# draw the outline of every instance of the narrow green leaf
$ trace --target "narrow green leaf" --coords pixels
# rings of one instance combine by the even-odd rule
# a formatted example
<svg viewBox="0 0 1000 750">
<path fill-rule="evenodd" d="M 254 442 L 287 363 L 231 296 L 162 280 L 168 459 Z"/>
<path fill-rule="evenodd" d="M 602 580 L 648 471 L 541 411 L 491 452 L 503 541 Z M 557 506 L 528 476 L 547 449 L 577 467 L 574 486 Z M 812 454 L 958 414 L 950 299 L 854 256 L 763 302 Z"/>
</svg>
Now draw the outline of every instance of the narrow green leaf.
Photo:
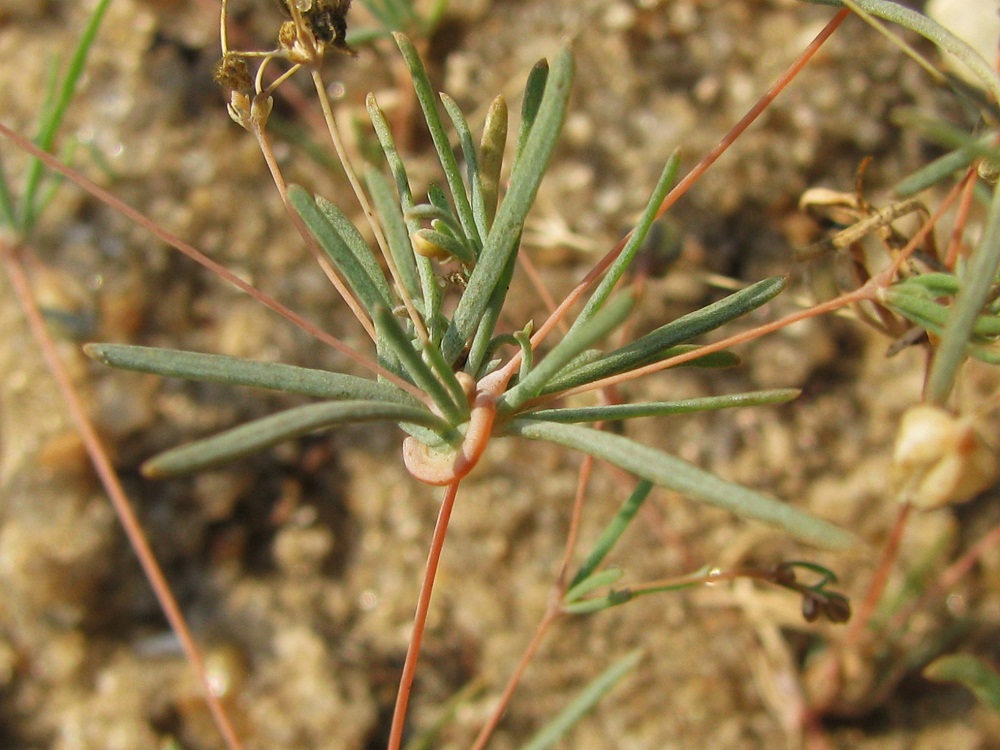
<svg viewBox="0 0 1000 750">
<path fill-rule="evenodd" d="M 705 585 L 707 577 L 712 569 L 705 565 L 702 569 L 659 586 L 644 586 L 640 589 L 625 587 L 617 589 L 612 589 L 605 595 L 577 600 L 563 605 L 562 610 L 568 614 L 578 615 L 589 614 L 601 611 L 627 603 L 641 596 L 648 596 L 661 593 L 673 592 L 689 588 Z"/>
<path fill-rule="evenodd" d="M 458 215 L 467 237 L 479 238 L 469 199 L 458 164 L 445 131 L 437 106 L 431 83 L 418 53 L 409 38 L 400 33 L 395 33 L 394 37 L 411 74 L 414 88 L 455 204 Z"/>
<path fill-rule="evenodd" d="M 469 348 L 469 353 L 464 371 L 476 378 L 480 377 L 489 357 L 493 350 L 493 336 L 497 323 L 500 318 L 516 264 L 516 254 L 512 254 L 498 282 L 489 299 L 481 317 L 471 344 Z"/>
<path fill-rule="evenodd" d="M 511 256 L 516 250 L 525 218 L 534 201 L 539 186 L 555 147 L 564 120 L 573 78 L 573 61 L 570 49 L 564 48 L 557 56 L 547 83 L 537 117 L 520 158 L 514 166 L 508 192 L 500 206 L 477 265 L 459 302 L 442 345 L 443 354 L 449 362 L 453 362 L 472 338 L 479 324 L 485 309 L 504 274 Z"/>
<path fill-rule="evenodd" d="M 329 202 L 318 198 L 314 200 L 310 193 L 299 186 L 291 185 L 288 189 L 289 201 L 318 242 L 337 270 L 345 279 L 368 313 L 372 315 L 377 306 L 392 306 L 391 290 L 379 267 L 373 263 L 362 263 L 359 256 L 372 256 L 362 239 L 363 252 L 360 248 L 351 248 L 351 242 L 356 244 L 360 237 L 352 233 L 349 243 L 332 221 L 340 213 Z"/>
<path fill-rule="evenodd" d="M 392 300 L 392 293 L 389 283 L 378 261 L 358 229 L 348 217 L 333 203 L 318 194 L 315 198 L 316 205 L 327 220 L 365 271 L 371 282 L 378 290 L 381 297 Z"/>
<path fill-rule="evenodd" d="M 554 379 L 547 388 L 547 392 L 563 390 L 634 369 L 643 365 L 662 360 L 671 347 L 706 333 L 742 316 L 771 300 L 784 289 L 788 277 L 773 277 L 765 279 L 705 307 L 683 316 L 608 354 L 600 360 L 575 370 L 567 375 Z"/>
<path fill-rule="evenodd" d="M 99 0 L 90 15 L 81 37 L 75 49 L 52 108 L 46 112 L 40 124 L 39 132 L 34 141 L 43 151 L 51 151 L 57 131 L 63 120 L 69 104 L 79 84 L 89 52 L 92 47 L 107 9 L 111 0 Z M 33 159 L 27 175 L 22 200 L 22 231 L 29 232 L 37 219 L 36 194 L 44 172 L 44 167 L 40 161 Z"/>
<path fill-rule="evenodd" d="M 562 611 L 567 614 L 574 615 L 585 615 L 603 611 L 627 603 L 635 597 L 631 590 L 624 588 L 622 589 L 612 589 L 605 595 L 591 598 L 587 598 L 577 601 L 568 603 L 562 606 Z"/>
<path fill-rule="evenodd" d="M 566 593 L 563 599 L 565 604 L 573 603 L 595 590 L 604 586 L 609 586 L 621 579 L 624 572 L 620 569 L 615 568 L 593 573 L 581 577 L 579 570 L 572 585 Z"/>
<path fill-rule="evenodd" d="M 441 419 L 425 408 L 371 401 L 338 401 L 313 404 L 297 407 L 242 425 L 209 438 L 203 439 L 165 452 L 143 464 L 142 471 L 149 478 L 162 478 L 190 473 L 216 467 L 235 459 L 249 455 L 281 442 L 341 424 L 382 421 L 414 423 L 441 430 L 449 428 Z"/>
<path fill-rule="evenodd" d="M 928 188 L 949 177 L 959 170 L 966 169 L 976 156 L 975 150 L 967 148 L 958 148 L 930 162 L 896 184 L 891 190 L 900 198 L 908 198 Z M 990 142 L 985 140 L 986 145 Z"/>
<path fill-rule="evenodd" d="M 590 319 L 602 306 L 631 264 L 646 238 L 657 216 L 659 208 L 675 180 L 680 163 L 679 151 L 675 151 L 668 160 L 640 218 L 622 251 L 612 264 L 596 289 L 591 296 L 570 330 Z"/>
<path fill-rule="evenodd" d="M 962 274 L 962 287 L 957 296 L 932 362 L 925 393 L 929 404 L 943 406 L 952 390 L 958 369 L 964 360 L 968 343 L 980 313 L 983 309 L 1000 267 L 1000 185 L 994 191 L 983 232 Z"/>
<path fill-rule="evenodd" d="M 923 676 L 936 682 L 959 682 L 971 691 L 980 701 L 994 712 L 1000 714 L 1000 674 L 983 659 L 967 654 L 953 654 L 937 658 L 923 669 Z"/>
<path fill-rule="evenodd" d="M 969 355 L 987 364 L 994 365 L 1000 365 L 1000 347 L 994 344 L 984 346 L 970 345 L 968 349 Z"/>
<path fill-rule="evenodd" d="M 378 139 L 395 182 L 399 205 L 403 212 L 408 233 L 412 234 L 420 228 L 419 219 L 407 215 L 414 207 L 414 201 L 406 170 L 385 117 L 373 95 L 369 94 L 366 100 L 367 109 Z M 438 343 L 445 329 L 437 324 L 442 298 L 442 291 L 439 286 L 430 259 L 416 256 L 415 261 L 419 275 L 423 294 L 425 324 L 432 342 Z"/>
<path fill-rule="evenodd" d="M 582 583 L 588 579 L 595 577 L 594 572 L 603 561 L 620 538 L 648 496 L 654 484 L 648 480 L 644 479 L 639 481 L 631 494 L 622 504 L 616 514 L 605 528 L 589 553 L 577 571 L 570 585 L 570 592 L 577 590 Z M 589 590 L 578 594 L 575 598 L 579 598 L 589 592 Z M 572 601 L 568 593 L 565 601 Z"/>
<path fill-rule="evenodd" d="M 957 275 L 950 273 L 924 273 L 892 286 L 896 288 L 909 288 L 916 286 L 929 292 L 934 296 L 951 296 L 957 293 L 961 287 L 960 280 Z"/>
<path fill-rule="evenodd" d="M 528 418 L 560 423 L 572 423 L 606 421 L 671 415 L 718 410 L 730 408 L 779 404 L 793 400 L 800 395 L 801 389 L 775 389 L 718 396 L 671 401 L 608 405 L 586 407 L 547 409 L 523 414 Z"/>
<path fill-rule="evenodd" d="M 452 425 L 457 425 L 468 419 L 468 405 L 464 398 L 458 402 L 452 394 L 462 391 L 456 382 L 452 388 L 446 388 L 417 351 L 412 341 L 389 309 L 381 307 L 376 310 L 374 318 L 377 329 L 417 386 L 427 393 Z"/>
<path fill-rule="evenodd" d="M 609 462 L 657 485 L 667 487 L 743 517 L 761 521 L 780 528 L 806 542 L 833 549 L 845 549 L 855 542 L 853 535 L 828 522 L 796 509 L 773 498 L 719 478 L 679 458 L 635 442 L 623 437 L 576 425 L 558 424 L 527 419 L 514 419 L 507 427 L 508 433 L 532 439 L 544 440 L 568 447 Z"/>
<path fill-rule="evenodd" d="M 386 178 L 378 170 L 368 168 L 365 172 L 365 180 L 388 243 L 390 252 L 397 267 L 402 282 L 411 298 L 418 298 L 422 290 L 420 279 L 410 238 L 399 204 Z"/>
<path fill-rule="evenodd" d="M 83 346 L 85 353 L 94 360 L 113 367 L 183 379 L 255 387 L 328 399 L 344 399 L 388 402 L 419 407 L 418 401 L 395 386 L 390 384 L 344 374 L 277 363 L 257 361 L 212 354 L 111 343 L 94 343 Z"/>
<path fill-rule="evenodd" d="M 636 650 L 614 664 L 595 679 L 557 716 L 550 722 L 524 746 L 521 750 L 544 750 L 551 747 L 573 727 L 584 716 L 630 671 L 637 665 L 642 655 L 642 651 Z"/>
<path fill-rule="evenodd" d="M 498 406 L 500 413 L 511 413 L 528 400 L 537 395 L 554 376 L 583 351 L 601 339 L 624 322 L 632 308 L 635 301 L 633 294 L 625 293 L 619 296 L 585 323 L 575 330 L 569 331 L 549 353 L 515 386 L 510 389 L 499 399 Z"/>
<path fill-rule="evenodd" d="M 455 101 L 445 93 L 441 93 L 440 98 L 449 117 L 459 137 L 459 142 L 466 164 L 466 178 L 470 194 L 470 202 L 476 231 L 474 235 L 468 235 L 468 238 L 476 244 L 478 250 L 482 245 L 482 239 L 487 233 L 483 201 L 483 190 L 479 175 L 478 156 L 473 138 L 466 119 Z"/>
<path fill-rule="evenodd" d="M 886 291 L 885 300 L 889 306 L 915 322 L 923 320 L 930 321 L 943 328 L 947 323 L 950 316 L 949 309 L 930 298 L 915 294 L 910 290 L 899 288 L 891 288 Z M 984 336 L 988 337 L 1000 335 L 1000 318 L 990 315 L 978 315 L 974 320 L 970 336 Z"/>
<path fill-rule="evenodd" d="M 524 150 L 527 140 L 538 114 L 547 83 L 549 72 L 549 62 L 543 58 L 534 65 L 528 76 L 523 95 L 521 109 L 521 123 L 519 131 L 514 164 L 516 165 Z"/>
</svg>

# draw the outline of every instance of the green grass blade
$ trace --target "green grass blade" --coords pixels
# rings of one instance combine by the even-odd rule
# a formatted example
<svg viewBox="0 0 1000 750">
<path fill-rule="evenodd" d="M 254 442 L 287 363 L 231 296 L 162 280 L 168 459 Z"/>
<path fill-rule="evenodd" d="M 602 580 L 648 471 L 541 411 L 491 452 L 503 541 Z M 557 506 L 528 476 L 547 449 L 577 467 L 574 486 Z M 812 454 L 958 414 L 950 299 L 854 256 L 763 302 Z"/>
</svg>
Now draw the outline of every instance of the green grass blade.
<svg viewBox="0 0 1000 750">
<path fill-rule="evenodd" d="M 414 88 L 455 204 L 456 210 L 467 237 L 477 238 L 478 234 L 469 199 L 458 164 L 443 126 L 431 84 L 423 64 L 412 42 L 403 34 L 395 33 L 394 37 L 408 67 L 413 81 Z"/>
<path fill-rule="evenodd" d="M 255 361 L 220 355 L 121 344 L 96 343 L 84 345 L 84 352 L 94 360 L 113 367 L 183 379 L 254 387 L 328 399 L 343 399 L 386 402 L 414 406 L 420 405 L 418 401 L 391 384 L 344 374 L 277 363 Z"/>
<path fill-rule="evenodd" d="M 393 193 L 392 188 L 385 177 L 376 169 L 368 169 L 365 173 L 365 179 L 374 207 L 385 233 L 390 252 L 397 267 L 402 282 L 411 298 L 419 298 L 422 289 L 413 249 L 399 203 Z"/>
<path fill-rule="evenodd" d="M 591 577 L 618 541 L 648 496 L 653 487 L 653 482 L 644 479 L 639 481 L 630 496 L 623 502 L 615 516 L 605 528 L 574 576 L 570 585 L 571 590 L 585 580 Z M 577 598 L 587 592 L 577 593 Z M 571 600 L 568 593 L 566 599 Z"/>
<path fill-rule="evenodd" d="M 462 392 L 457 382 L 445 387 L 415 348 L 413 343 L 389 309 L 382 307 L 376 310 L 374 319 L 377 329 L 416 385 L 430 396 L 439 409 L 454 426 L 468 419 L 468 404 L 464 397 L 458 401 L 453 394 Z"/>
<path fill-rule="evenodd" d="M 683 316 L 608 354 L 599 361 L 586 365 L 553 380 L 545 392 L 563 390 L 633 369 L 663 359 L 672 347 L 715 329 L 746 314 L 769 301 L 782 291 L 787 283 L 787 277 L 772 277 L 761 281 L 698 310 Z"/>
<path fill-rule="evenodd" d="M 632 295 L 627 293 L 619 296 L 591 319 L 574 331 L 570 331 L 559 342 L 517 385 L 510 389 L 500 398 L 498 406 L 500 413 L 511 413 L 526 401 L 537 395 L 554 376 L 583 351 L 601 339 L 624 322 L 632 308 L 636 298 Z"/>
<path fill-rule="evenodd" d="M 479 249 L 482 245 L 482 238 L 487 235 L 483 197 L 483 189 L 479 174 L 479 159 L 473 138 L 467 121 L 457 103 L 445 93 L 440 93 L 440 99 L 459 137 L 459 142 L 466 165 L 466 178 L 470 195 L 470 201 L 474 222 L 475 234 L 467 236 Z"/>
<path fill-rule="evenodd" d="M 335 267 L 346 280 L 368 313 L 372 315 L 377 306 L 392 306 L 391 291 L 385 278 L 373 260 L 363 263 L 358 256 L 371 255 L 361 239 L 363 252 L 359 253 L 360 248 L 352 248 L 330 218 L 336 218 L 339 213 L 328 201 L 321 201 L 299 186 L 293 185 L 288 188 L 289 201 L 307 226 Z M 360 237 L 352 234 L 351 241 L 356 244 Z"/>
<path fill-rule="evenodd" d="M 965 359 L 966 349 L 974 328 L 1000 270 L 1000 186 L 994 188 L 993 196 L 982 235 L 962 275 L 962 286 L 956 297 L 941 339 L 935 352 L 926 388 L 925 397 L 929 404 L 944 406 L 954 384 L 958 368 Z"/>
<path fill-rule="evenodd" d="M 719 478 L 679 458 L 619 436 L 575 425 L 557 424 L 526 419 L 515 419 L 506 427 L 509 433 L 531 439 L 543 440 L 568 447 L 609 462 L 641 478 L 682 493 L 745 518 L 756 520 L 775 526 L 806 542 L 831 549 L 845 549 L 855 542 L 854 536 L 828 522 L 796 509 L 773 498 Z"/>
<path fill-rule="evenodd" d="M 954 654 L 937 658 L 923 669 L 923 676 L 937 682 L 959 682 L 971 691 L 980 701 L 994 712 L 1000 715 L 1000 675 L 984 660 L 968 654 Z"/>
<path fill-rule="evenodd" d="M 249 455 L 281 442 L 342 424 L 380 421 L 405 422 L 443 429 L 448 428 L 441 419 L 425 408 L 371 401 L 340 401 L 313 404 L 297 407 L 242 425 L 209 438 L 204 439 L 164 452 L 142 465 L 143 474 L 151 478 L 165 478 L 217 467 L 232 460 Z"/>
<path fill-rule="evenodd" d="M 685 400 L 570 408 L 546 409 L 523 415 L 528 418 L 560 423 L 573 423 L 603 421 L 662 416 L 717 410 L 740 407 L 768 405 L 785 403 L 798 397 L 802 391 L 798 389 L 775 389 Z"/>
<path fill-rule="evenodd" d="M 89 18 L 83 33 L 74 51 L 52 107 L 47 110 L 39 126 L 39 132 L 34 142 L 44 151 L 51 151 L 57 131 L 63 120 L 69 104 L 76 90 L 83 72 L 88 54 L 95 40 L 110 0 L 99 0 Z M 26 233 L 30 232 L 37 219 L 36 195 L 44 172 L 43 164 L 35 158 L 32 162 L 27 175 L 22 200 L 22 217 L 21 230 Z"/>
<path fill-rule="evenodd" d="M 680 163 L 680 153 L 675 151 L 668 160 L 641 216 L 623 250 L 609 268 L 604 277 L 589 299 L 584 308 L 570 330 L 590 319 L 601 308 L 632 262 L 640 249 L 656 219 L 659 208 L 675 180 Z"/>
<path fill-rule="evenodd" d="M 467 287 L 457 307 L 443 342 L 443 354 L 452 363 L 471 339 L 517 245 L 525 218 L 534 201 L 539 186 L 555 147 L 564 120 L 573 78 L 573 61 L 570 49 L 564 48 L 557 56 L 548 79 L 537 117 L 525 144 L 524 150 L 511 175 L 509 190 L 500 206 L 477 265 L 470 277 Z"/>
<path fill-rule="evenodd" d="M 629 672 L 637 665 L 642 655 L 641 651 L 635 650 L 603 672 L 587 686 L 575 699 L 524 746 L 521 750 L 544 750 L 553 746 L 584 716 Z"/>
</svg>

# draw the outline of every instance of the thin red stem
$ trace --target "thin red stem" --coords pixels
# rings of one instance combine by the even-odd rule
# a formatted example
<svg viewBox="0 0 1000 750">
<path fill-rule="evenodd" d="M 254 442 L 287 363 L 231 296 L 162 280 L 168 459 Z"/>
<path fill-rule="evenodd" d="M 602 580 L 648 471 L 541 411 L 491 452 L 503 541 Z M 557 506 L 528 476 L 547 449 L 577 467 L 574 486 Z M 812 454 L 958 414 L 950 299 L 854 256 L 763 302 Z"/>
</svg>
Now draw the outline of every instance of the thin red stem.
<svg viewBox="0 0 1000 750">
<path fill-rule="evenodd" d="M 75 170 L 71 169 L 24 137 L 0 123 L 0 134 L 14 142 L 17 146 L 38 159 L 49 168 L 59 173 L 96 198 L 213 273 L 276 312 L 318 340 L 336 350 L 373 373 L 379 375 L 425 403 L 429 403 L 427 396 L 398 376 L 386 370 L 364 355 L 343 343 L 317 326 L 256 288 L 172 233 L 157 225 L 138 211 Z"/>
<path fill-rule="evenodd" d="M 865 597 L 854 616 L 845 635 L 844 644 L 846 648 L 850 648 L 856 643 L 864 629 L 868 626 L 879 601 L 884 593 L 898 553 L 912 506 L 905 502 L 900 506 L 892 529 L 880 556 L 879 563 Z"/>
<path fill-rule="evenodd" d="M 441 555 L 446 537 L 449 522 L 460 482 L 456 481 L 447 487 L 442 501 L 434 531 L 419 595 L 411 636 L 400 680 L 388 744 L 388 750 L 399 750 L 401 745 L 406 715 L 427 620 L 431 597 Z"/>
<path fill-rule="evenodd" d="M 727 349 L 735 345 L 761 337 L 799 321 L 827 313 L 858 302 L 871 299 L 875 293 L 876 285 L 872 283 L 874 279 L 862 287 L 810 308 L 798 311 L 766 324 L 733 335 L 721 340 L 661 361 L 558 393 L 549 397 L 564 397 L 587 391 L 608 387 L 683 364 L 709 354 Z"/>
<path fill-rule="evenodd" d="M 549 599 L 546 611 L 535 632 L 504 689 L 488 720 L 481 729 L 473 745 L 473 750 L 481 750 L 497 727 L 513 696 L 523 675 L 550 627 L 561 614 L 561 602 L 565 593 L 567 574 L 575 547 L 581 518 L 583 505 L 595 461 L 591 456 L 586 456 L 580 470 L 567 539 L 562 560 Z"/>
<path fill-rule="evenodd" d="M 896 632 L 902 629 L 913 613 L 939 592 L 951 590 L 972 568 L 985 552 L 1000 544 L 1000 525 L 997 525 L 976 542 L 958 559 L 941 572 L 934 584 L 924 591 L 922 595 L 908 606 L 901 609 L 890 619 L 886 626 L 887 632 Z"/>
<path fill-rule="evenodd" d="M 489 720 L 480 731 L 473 744 L 472 750 L 482 750 L 495 730 L 521 679 L 553 623 L 560 617 L 562 611 L 550 604 L 543 618 L 536 629 L 531 641 L 525 650 L 500 699 Z"/>
<path fill-rule="evenodd" d="M 775 99 L 799 73 L 827 39 L 831 36 L 851 12 L 843 8 L 830 21 L 757 102 L 711 151 L 702 158 L 695 166 L 666 196 L 660 206 L 657 217 L 662 216 L 691 186 L 732 144 Z M 618 256 L 631 235 L 631 231 L 608 253 L 594 267 L 583 280 L 564 300 L 541 326 L 531 339 L 533 348 L 538 346 L 586 291 L 604 272 Z M 519 363 L 520 355 L 515 355 L 513 362 L 507 365 L 512 373 Z"/>
<path fill-rule="evenodd" d="M 71 380 L 60 359 L 32 293 L 31 286 L 18 255 L 20 249 L 0 242 L 0 254 L 20 305 L 51 373 L 55 380 L 95 470 L 108 495 L 128 540 L 165 615 L 202 687 L 204 698 L 216 725 L 229 750 L 242 750 L 242 745 L 221 703 L 213 690 L 206 674 L 204 661 L 182 612 L 156 560 L 146 536 L 93 425 L 76 393 Z"/>
<path fill-rule="evenodd" d="M 956 212 L 955 221 L 948 247 L 945 254 L 944 266 L 953 271 L 963 245 L 962 240 L 973 198 L 976 181 L 976 171 L 972 167 L 967 171 L 959 185 L 963 193 Z"/>
<path fill-rule="evenodd" d="M 314 237 L 290 202 L 288 195 L 287 184 L 278 164 L 266 132 L 263 128 L 255 123 L 253 131 L 270 173 L 291 221 L 321 269 L 373 342 L 377 339 L 373 323 L 368 317 L 360 303 L 330 263 Z"/>
</svg>

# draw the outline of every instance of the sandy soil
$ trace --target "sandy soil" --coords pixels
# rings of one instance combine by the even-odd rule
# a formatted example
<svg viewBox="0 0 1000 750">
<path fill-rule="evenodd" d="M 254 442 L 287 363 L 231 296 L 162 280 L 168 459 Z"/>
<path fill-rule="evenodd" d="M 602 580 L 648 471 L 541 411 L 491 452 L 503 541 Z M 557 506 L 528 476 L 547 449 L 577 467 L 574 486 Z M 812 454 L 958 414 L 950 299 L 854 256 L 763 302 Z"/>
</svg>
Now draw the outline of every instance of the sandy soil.
<svg viewBox="0 0 1000 750">
<path fill-rule="evenodd" d="M 82 358 L 82 341 L 112 340 L 198 350 L 349 371 L 354 367 L 184 259 L 80 190 L 63 186 L 30 243 L 37 295 L 57 315 L 61 352 L 89 404 L 249 749 L 379 748 L 384 742 L 438 496 L 408 478 L 399 461 L 399 433 L 366 427 L 312 437 L 192 479 L 155 483 L 140 478 L 138 464 L 161 449 L 298 402 L 290 397 L 109 371 Z M 531 219 L 529 249 L 553 295 L 567 290 L 633 222 L 666 158 L 679 145 L 689 167 L 716 142 L 832 15 L 830 10 L 785 0 L 525 0 L 456 0 L 428 47 L 432 77 L 479 123 L 491 96 L 503 91 L 515 106 L 529 66 L 571 38 L 579 71 L 564 139 Z M 7 288 L 0 282 L 0 747 L 61 749 L 220 748 L 197 689 L 85 458 Z M 698 569 L 807 558 L 840 573 L 843 591 L 859 601 L 896 513 L 885 486 L 890 445 L 899 413 L 919 398 L 925 357 L 917 348 L 886 359 L 888 341 L 844 319 L 798 325 L 746 349 L 742 368 L 713 374 L 679 370 L 622 390 L 627 398 L 679 398 L 763 387 L 801 386 L 803 398 L 783 407 L 634 423 L 628 434 L 851 528 L 868 543 L 849 556 L 817 551 L 667 492 L 656 492 L 614 561 L 636 582 Z M 217 9 L 211 0 L 115 0 L 64 130 L 74 165 L 156 220 L 354 346 L 366 343 L 285 218 L 253 139 L 230 122 L 210 71 L 218 55 Z M 739 584 L 645 599 L 600 615 L 563 621 L 543 646 L 490 747 L 516 748 L 603 668 L 635 648 L 644 650 L 641 666 L 563 741 L 566 748 L 768 748 L 801 746 L 794 718 L 810 686 L 811 662 L 843 634 L 843 626 L 804 623 L 792 594 Z M 860 159 L 873 156 L 864 181 L 869 200 L 882 203 L 890 186 L 935 154 L 914 135 L 891 125 L 892 109 L 906 105 L 968 119 L 917 67 L 853 19 L 783 96 L 670 214 L 682 255 L 672 273 L 649 282 L 632 326 L 642 332 L 719 296 L 710 273 L 747 281 L 792 271 L 791 248 L 812 239 L 815 229 L 795 208 L 802 190 L 818 184 L 850 192 Z M 467 748 L 543 614 L 566 534 L 580 457 L 551 447 L 499 441 L 463 487 L 445 553 L 412 710 L 414 732 L 431 726 L 458 692 L 473 686 L 433 747 Z M 998 658 L 1000 556 L 994 551 L 968 576 L 917 613 L 905 649 L 877 640 L 855 655 L 849 685 L 818 730 L 833 748 L 997 748 L 1000 722 L 959 688 L 930 684 L 918 670 L 935 653 L 960 649 Z M 0 119 L 31 134 L 53 58 L 65 58 L 84 22 L 87 2 L 7 2 L 0 12 Z M 366 144 L 364 95 L 375 90 L 408 146 L 417 182 L 435 179 L 425 137 L 406 114 L 408 97 L 390 43 L 329 64 L 329 78 L 344 83 L 338 114 Z M 994 496 L 913 518 L 893 591 L 922 586 L 999 519 Z M 286 174 L 357 214 L 340 176 L 276 135 Z M 632 484 L 605 467 L 595 477 L 580 535 L 592 541 Z M 262 3 L 235 2 L 234 40 L 251 47 L 269 46 L 280 16 Z M 516 279 L 510 324 L 541 318 L 544 308 L 526 280 Z M 297 107 L 280 101 L 274 121 L 320 142 Z M 808 285 L 797 286 L 752 319 L 756 323 L 802 304 Z M 973 371 L 962 397 L 976 404 L 997 385 L 992 373 Z M 23 174 L 25 158 L 5 143 L 0 149 L 8 174 Z"/>
</svg>

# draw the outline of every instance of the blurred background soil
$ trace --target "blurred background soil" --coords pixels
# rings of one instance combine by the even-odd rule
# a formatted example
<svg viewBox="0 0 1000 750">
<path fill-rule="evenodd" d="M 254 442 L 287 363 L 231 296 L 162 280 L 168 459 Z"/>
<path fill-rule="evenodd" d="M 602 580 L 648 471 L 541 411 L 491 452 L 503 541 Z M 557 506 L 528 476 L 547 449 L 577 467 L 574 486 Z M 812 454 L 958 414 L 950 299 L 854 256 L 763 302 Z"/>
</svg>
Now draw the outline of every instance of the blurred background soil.
<svg viewBox="0 0 1000 750">
<path fill-rule="evenodd" d="M 212 352 L 353 372 L 357 369 L 71 185 L 64 185 L 30 243 L 35 293 L 53 317 L 63 356 L 90 406 L 248 749 L 383 748 L 439 493 L 411 481 L 400 464 L 398 431 L 365 426 L 307 438 L 195 478 L 153 483 L 139 476 L 138 464 L 160 450 L 298 402 L 294 397 L 106 370 L 82 358 L 81 342 L 109 340 Z M 554 296 L 568 290 L 634 222 L 668 154 L 680 146 L 686 169 L 711 148 L 832 16 L 831 9 L 781 0 L 456 0 L 425 47 L 432 79 L 460 103 L 477 130 L 491 97 L 504 92 L 514 112 L 531 64 L 571 39 L 578 72 L 565 133 L 526 233 L 527 250 Z M 83 453 L 4 280 L 0 283 L 0 749 L 205 749 L 221 747 L 187 668 Z M 673 399 L 769 387 L 801 387 L 803 398 L 783 407 L 634 422 L 627 434 L 853 529 L 867 544 L 846 556 L 804 548 L 784 536 L 664 491 L 655 492 L 613 562 L 637 582 L 697 569 L 808 558 L 841 574 L 840 590 L 859 602 L 896 512 L 886 486 L 890 445 L 900 412 L 919 400 L 925 353 L 916 347 L 887 359 L 888 342 L 847 319 L 827 318 L 798 325 L 743 349 L 744 365 L 722 372 L 671 371 L 621 389 L 625 398 Z M 212 0 L 114 0 L 60 140 L 74 165 L 161 224 L 355 347 L 367 344 L 290 226 L 252 137 L 231 122 L 210 71 L 218 57 L 218 8 Z M 792 272 L 793 290 L 750 318 L 755 323 L 794 309 L 809 298 L 804 272 L 790 257 L 819 231 L 796 209 L 800 193 L 816 184 L 851 193 L 861 159 L 874 157 L 863 179 L 866 198 L 881 206 L 891 185 L 937 154 L 916 136 L 891 124 L 892 110 L 905 104 L 968 125 L 968 114 L 885 40 L 852 18 L 763 117 L 669 214 L 669 233 L 681 256 L 667 275 L 649 280 L 631 326 L 641 333 L 720 296 L 718 275 L 744 282 Z M 599 615 L 562 621 L 533 661 L 491 747 L 516 748 L 607 665 L 639 647 L 642 663 L 560 746 L 568 748 L 773 748 L 801 746 L 795 720 L 809 687 L 810 661 L 844 626 L 804 623 L 793 594 L 739 584 L 651 597 Z M 432 726 L 458 692 L 472 685 L 433 747 L 467 748 L 542 616 L 562 552 L 580 457 L 552 447 L 499 440 L 462 489 L 443 559 L 411 712 L 414 731 Z M 907 651 L 879 648 L 859 654 L 846 699 L 817 725 L 831 748 L 997 748 L 1000 722 L 961 688 L 927 683 L 918 668 L 936 653 L 961 650 L 998 658 L 1000 556 L 995 552 L 919 614 Z M 92 2 L 5 0 L 0 12 L 0 118 L 31 135 L 54 60 L 67 61 Z M 338 115 L 359 149 L 371 147 L 363 97 L 373 90 L 392 120 L 417 185 L 438 179 L 391 42 L 328 61 L 327 80 L 339 82 Z M 1000 517 L 994 492 L 962 507 L 914 516 L 901 552 L 908 585 L 921 587 Z M 323 144 L 303 76 L 304 110 L 291 98 L 278 100 L 271 124 L 285 174 L 361 218 L 339 172 L 308 155 L 307 142 Z M 630 479 L 603 466 L 594 479 L 580 535 L 586 547 L 631 489 Z M 270 47 L 281 17 L 271 3 L 234 0 L 231 42 L 249 49 Z M 537 293 L 518 277 L 508 325 L 545 315 Z M 993 374 L 970 370 L 961 397 L 975 406 L 996 388 Z M 22 175 L 27 159 L 5 142 L 0 149 L 7 174 Z M 351 28 L 372 22 L 356 7 Z"/>
</svg>

